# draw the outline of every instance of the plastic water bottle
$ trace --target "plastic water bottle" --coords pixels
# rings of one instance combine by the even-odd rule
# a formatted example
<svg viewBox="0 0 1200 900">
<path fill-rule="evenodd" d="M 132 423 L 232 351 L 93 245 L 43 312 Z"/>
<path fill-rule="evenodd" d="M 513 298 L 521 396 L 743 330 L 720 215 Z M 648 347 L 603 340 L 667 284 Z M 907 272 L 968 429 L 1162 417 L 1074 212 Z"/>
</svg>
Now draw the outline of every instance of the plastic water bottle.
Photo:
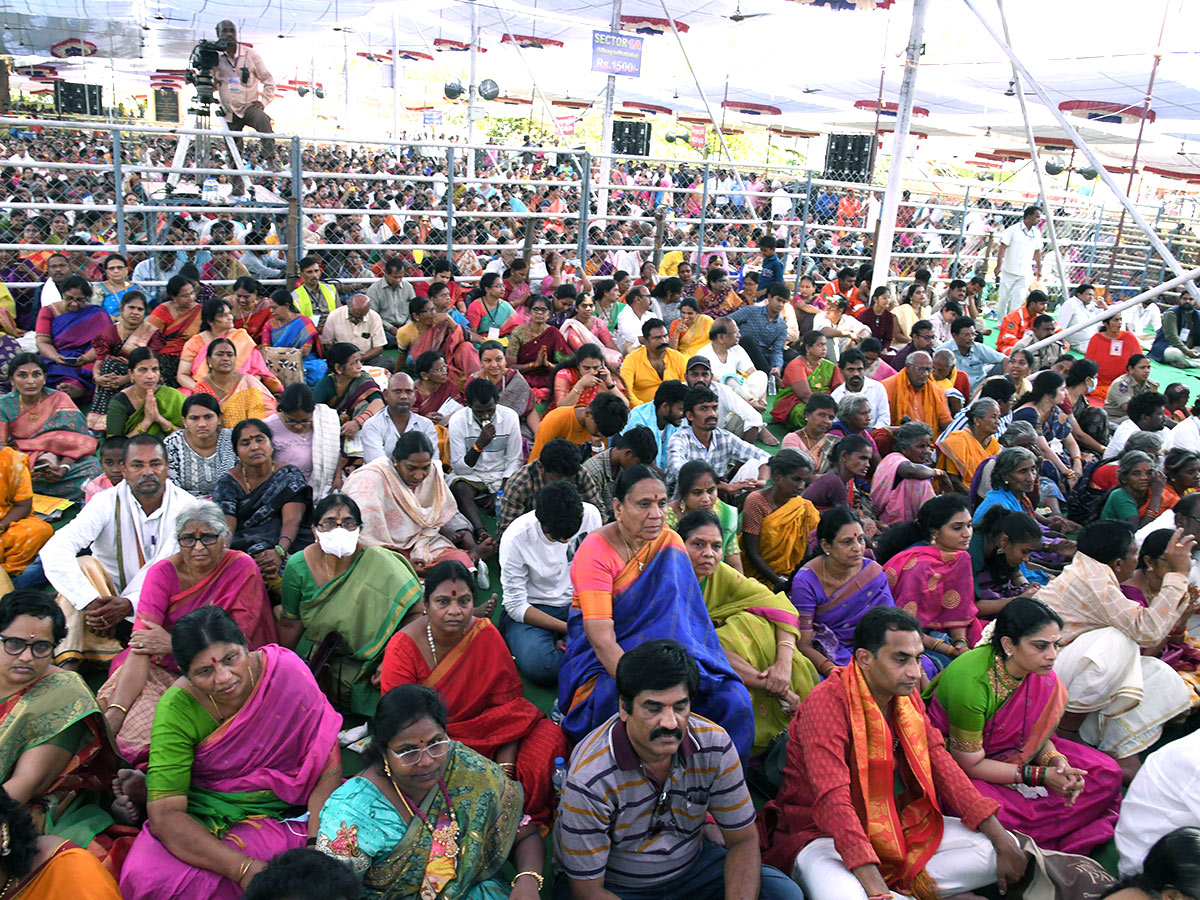
<svg viewBox="0 0 1200 900">
<path fill-rule="evenodd" d="M 554 762 L 555 766 L 552 779 L 556 795 L 561 798 L 566 779 L 567 774 L 564 757 L 556 757 Z"/>
<path fill-rule="evenodd" d="M 503 489 L 496 490 L 495 501 L 495 515 L 498 520 L 501 514 L 503 494 Z"/>
<path fill-rule="evenodd" d="M 203 180 L 202 195 L 202 200 L 207 203 L 214 203 L 218 202 L 220 198 L 217 179 L 212 176 L 208 176 Z"/>
<path fill-rule="evenodd" d="M 777 381 L 775 375 L 770 375 L 768 379 L 767 394 L 772 397 L 776 395 L 777 391 Z"/>
</svg>

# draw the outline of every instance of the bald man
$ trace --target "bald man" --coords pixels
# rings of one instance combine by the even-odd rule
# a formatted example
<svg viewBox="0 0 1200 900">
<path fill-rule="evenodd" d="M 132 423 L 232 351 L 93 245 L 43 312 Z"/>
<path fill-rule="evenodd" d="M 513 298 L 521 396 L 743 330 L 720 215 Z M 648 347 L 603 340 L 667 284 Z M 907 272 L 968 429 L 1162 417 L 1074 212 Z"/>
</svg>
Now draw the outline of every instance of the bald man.
<svg viewBox="0 0 1200 900">
<path fill-rule="evenodd" d="M 250 46 L 239 42 L 236 27 L 232 21 L 224 20 L 216 26 L 217 38 L 226 42 L 226 50 L 218 56 L 218 65 L 211 70 L 220 104 L 224 110 L 228 130 L 235 132 L 247 130 L 268 134 L 273 132 L 272 121 L 264 109 L 275 98 L 276 82 L 258 52 Z M 263 138 L 260 157 L 271 162 L 275 155 L 275 143 L 273 139 Z M 236 138 L 239 152 L 242 148 L 242 138 Z"/>
<path fill-rule="evenodd" d="M 327 346 L 337 342 L 350 342 L 361 350 L 363 363 L 391 368 L 387 360 L 379 357 L 386 344 L 386 336 L 381 316 L 371 308 L 370 300 L 366 293 L 360 292 L 352 295 L 346 305 L 335 308 L 327 317 L 321 334 L 322 342 Z"/>
<path fill-rule="evenodd" d="M 412 378 L 404 372 L 391 375 L 384 396 L 386 406 L 367 420 L 361 429 L 364 464 L 380 457 L 389 458 L 400 435 L 411 430 L 420 432 L 426 435 L 434 449 L 434 465 L 439 467 L 437 429 L 431 420 L 413 411 L 412 406 L 415 396 L 415 387 Z"/>
<path fill-rule="evenodd" d="M 950 413 L 944 391 L 932 381 L 933 362 L 930 353 L 918 351 L 907 355 L 904 370 L 882 381 L 888 396 L 893 427 L 899 426 L 906 420 L 925 422 L 937 435 L 948 425 L 952 417 Z"/>
</svg>

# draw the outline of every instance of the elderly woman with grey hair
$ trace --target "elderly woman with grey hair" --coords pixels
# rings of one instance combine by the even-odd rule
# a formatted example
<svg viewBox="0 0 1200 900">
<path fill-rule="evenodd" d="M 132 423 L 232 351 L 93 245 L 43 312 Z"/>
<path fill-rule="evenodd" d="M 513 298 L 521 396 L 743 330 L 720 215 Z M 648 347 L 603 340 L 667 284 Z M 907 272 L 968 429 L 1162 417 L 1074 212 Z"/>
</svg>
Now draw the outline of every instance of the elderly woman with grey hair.
<svg viewBox="0 0 1200 900">
<path fill-rule="evenodd" d="M 1127 450 L 1121 454 L 1117 466 L 1117 487 L 1111 490 L 1100 512 L 1100 518 L 1128 521 L 1135 529 L 1147 524 L 1157 518 L 1161 511 L 1165 480 L 1154 460 L 1146 453 L 1136 450 Z"/>
<path fill-rule="evenodd" d="M 128 647 L 112 661 L 109 679 L 97 694 L 123 757 L 134 766 L 147 761 L 156 702 L 181 674 L 171 654 L 171 628 L 184 615 L 203 606 L 219 606 L 231 615 L 246 636 L 251 650 L 278 640 L 272 607 L 255 561 L 244 552 L 229 549 L 230 533 L 224 512 L 212 501 L 199 501 L 184 508 L 173 523 L 179 546 L 179 552 L 150 566 L 145 575 Z"/>
<path fill-rule="evenodd" d="M 858 435 L 866 439 L 871 445 L 873 467 L 879 463 L 880 457 L 877 445 L 870 432 L 871 410 L 871 402 L 865 394 L 857 393 L 847 393 L 838 401 L 837 416 L 827 433 L 834 435 L 835 440 L 851 435 Z"/>
<path fill-rule="evenodd" d="M 880 523 L 888 526 L 914 520 L 921 506 L 935 495 L 935 485 L 944 490 L 949 488 L 945 470 L 931 466 L 932 429 L 923 422 L 907 422 L 896 430 L 894 437 L 894 451 L 884 458 L 875 469 L 871 489 L 872 503 Z"/>
<path fill-rule="evenodd" d="M 990 398 L 980 398 L 971 403 L 966 410 L 967 427 L 950 433 L 937 442 L 938 463 L 947 473 L 955 491 L 966 494 L 977 469 L 988 459 L 1001 451 L 1001 447 L 995 436 L 1000 427 L 1001 413 L 999 402 Z"/>
</svg>

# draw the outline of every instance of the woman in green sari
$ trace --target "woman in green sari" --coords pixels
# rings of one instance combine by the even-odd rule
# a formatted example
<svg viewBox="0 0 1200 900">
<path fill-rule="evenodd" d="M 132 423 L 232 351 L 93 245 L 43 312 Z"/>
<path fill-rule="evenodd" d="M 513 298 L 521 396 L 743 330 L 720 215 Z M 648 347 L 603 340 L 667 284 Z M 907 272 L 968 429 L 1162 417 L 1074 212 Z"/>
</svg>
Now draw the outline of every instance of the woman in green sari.
<svg viewBox="0 0 1200 900">
<path fill-rule="evenodd" d="M 289 558 L 282 581 L 282 611 L 278 625 L 281 644 L 295 650 L 303 638 L 310 652 L 333 632 L 342 637 L 329 662 L 331 676 L 325 688 L 336 708 L 373 718 L 379 699 L 378 667 L 389 639 L 405 623 L 423 592 L 417 575 L 405 558 L 382 547 L 364 547 L 359 544 L 362 516 L 356 502 L 346 494 L 331 493 L 316 504 L 313 515 L 315 543 Z"/>
<path fill-rule="evenodd" d="M 106 421 L 106 436 L 132 436 L 145 433 L 164 436 L 182 427 L 183 393 L 162 383 L 158 356 L 147 347 L 140 347 L 130 353 L 129 366 L 132 384 L 113 396 L 109 404 Z"/>
<path fill-rule="evenodd" d="M 38 831 L 57 834 L 85 847 L 114 821 L 97 806 L 87 804 L 81 794 L 98 794 L 108 788 L 120 763 L 95 698 L 78 673 L 64 671 L 52 665 L 54 646 L 67 636 L 64 616 L 52 598 L 35 591 L 13 591 L 0 600 L 0 698 L 0 778 L 9 796 L 32 812 Z"/>
<path fill-rule="evenodd" d="M 784 425 L 790 432 L 804 427 L 806 403 L 813 393 L 830 394 L 837 367 L 827 357 L 827 339 L 821 331 L 809 331 L 802 339 L 803 353 L 790 361 L 784 369 L 782 376 L 783 387 L 778 392 L 772 412 L 772 416 L 776 422 Z"/>
<path fill-rule="evenodd" d="M 732 666 L 749 690 L 754 711 L 755 726 L 753 754 L 764 753 L 773 738 L 786 730 L 796 707 L 819 680 L 814 665 L 796 649 L 800 633 L 796 609 L 785 595 L 773 593 L 766 586 L 721 562 L 723 540 L 717 517 L 709 510 L 695 510 L 685 515 L 676 528 L 689 555 L 718 638 Z"/>
<path fill-rule="evenodd" d="M 717 485 L 719 481 L 716 471 L 705 460 L 690 460 L 681 467 L 676 481 L 675 498 L 668 504 L 664 527 L 675 529 L 679 521 L 690 512 L 698 509 L 711 511 L 717 518 L 724 542 L 723 561 L 739 573 L 744 571 L 738 539 L 738 509 L 722 502 L 718 497 Z"/>
<path fill-rule="evenodd" d="M 403 684 L 388 692 L 380 702 L 363 771 L 334 791 L 321 810 L 316 848 L 361 872 L 368 900 L 396 900 L 418 896 L 425 900 L 538 900 L 544 865 L 544 845 L 536 826 L 522 824 L 523 795 L 519 783 L 507 778 L 500 766 L 446 736 L 446 708 L 437 692 L 419 684 Z M 496 877 L 511 851 L 517 874 L 508 885 Z"/>
</svg>

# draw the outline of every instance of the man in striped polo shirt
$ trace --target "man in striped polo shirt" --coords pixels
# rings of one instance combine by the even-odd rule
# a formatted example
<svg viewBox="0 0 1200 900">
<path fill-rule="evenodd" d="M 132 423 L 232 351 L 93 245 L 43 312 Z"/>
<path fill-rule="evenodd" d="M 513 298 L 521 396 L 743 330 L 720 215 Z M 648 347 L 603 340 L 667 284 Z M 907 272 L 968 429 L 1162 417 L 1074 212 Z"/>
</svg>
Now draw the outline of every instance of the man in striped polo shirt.
<svg viewBox="0 0 1200 900">
<path fill-rule="evenodd" d="M 590 733 L 574 750 L 554 831 L 558 869 L 555 898 L 581 900 L 699 900 L 721 897 L 731 900 L 804 900 L 801 889 L 779 870 L 761 864 L 754 810 L 743 776 L 741 761 L 728 734 L 718 725 L 691 712 L 691 698 L 699 689 L 699 670 L 694 658 L 676 641 L 654 639 L 625 652 L 616 668 L 619 713 Z M 716 826 L 704 824 L 710 814 Z"/>
</svg>

